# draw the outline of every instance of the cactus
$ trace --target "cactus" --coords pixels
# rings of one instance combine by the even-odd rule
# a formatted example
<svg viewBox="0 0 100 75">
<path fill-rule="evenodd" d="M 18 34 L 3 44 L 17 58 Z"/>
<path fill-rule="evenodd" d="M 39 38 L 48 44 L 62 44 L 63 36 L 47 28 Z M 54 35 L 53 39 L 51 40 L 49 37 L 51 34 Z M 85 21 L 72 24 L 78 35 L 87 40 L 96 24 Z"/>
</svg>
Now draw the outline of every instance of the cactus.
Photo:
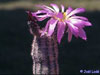
<svg viewBox="0 0 100 75">
<path fill-rule="evenodd" d="M 35 17 L 31 16 L 32 15 L 31 12 L 28 12 L 29 19 L 28 23 L 30 28 L 31 33 L 35 36 L 34 37 L 32 45 L 32 49 L 31 54 L 33 62 L 33 75 L 38 75 L 38 74 L 42 75 L 42 74 L 46 75 L 50 75 L 54 74 L 55 75 L 59 74 L 58 59 L 58 48 L 57 41 L 54 33 L 53 36 L 49 36 L 49 37 L 45 34 L 44 36 L 40 37 L 42 30 L 37 23 L 37 21 Z"/>
</svg>

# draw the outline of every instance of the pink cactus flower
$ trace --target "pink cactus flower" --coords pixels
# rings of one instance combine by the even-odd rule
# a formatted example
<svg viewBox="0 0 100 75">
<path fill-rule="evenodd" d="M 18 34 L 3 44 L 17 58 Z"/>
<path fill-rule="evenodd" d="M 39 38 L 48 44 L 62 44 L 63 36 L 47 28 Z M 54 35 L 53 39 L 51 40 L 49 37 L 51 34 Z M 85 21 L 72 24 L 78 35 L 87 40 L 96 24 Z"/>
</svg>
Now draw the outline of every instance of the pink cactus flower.
<svg viewBox="0 0 100 75">
<path fill-rule="evenodd" d="M 41 36 L 45 34 L 47 31 L 48 36 L 51 36 L 52 35 L 54 31 L 56 26 L 57 26 L 57 39 L 60 44 L 62 38 L 64 34 L 64 32 L 67 32 L 68 34 L 68 42 L 70 42 L 72 38 L 72 35 L 76 36 L 74 37 L 79 37 L 85 40 L 87 39 L 85 31 L 82 29 L 86 26 L 90 26 L 92 25 L 88 20 L 86 17 L 80 16 L 75 15 L 79 13 L 85 12 L 85 9 L 83 8 L 77 8 L 73 10 L 71 7 L 68 7 L 68 8 L 66 11 L 63 5 L 61 5 L 61 12 L 59 8 L 56 4 L 51 4 L 50 3 L 51 7 L 44 5 L 39 5 L 40 8 L 42 8 L 42 10 L 38 10 L 37 12 L 33 13 L 32 14 L 36 16 L 39 21 L 41 21 L 49 17 L 50 18 L 47 23 L 43 32 L 41 35 Z"/>
</svg>

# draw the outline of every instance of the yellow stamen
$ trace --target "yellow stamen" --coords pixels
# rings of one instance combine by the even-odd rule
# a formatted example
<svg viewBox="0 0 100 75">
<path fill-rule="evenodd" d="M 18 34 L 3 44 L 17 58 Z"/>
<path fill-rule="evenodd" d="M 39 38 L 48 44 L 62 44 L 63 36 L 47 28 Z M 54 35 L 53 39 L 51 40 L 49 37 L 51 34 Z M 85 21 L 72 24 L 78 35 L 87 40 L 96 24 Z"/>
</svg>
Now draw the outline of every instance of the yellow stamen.
<svg viewBox="0 0 100 75">
<path fill-rule="evenodd" d="M 63 14 L 63 19 L 65 20 L 67 16 L 65 11 Z"/>
</svg>

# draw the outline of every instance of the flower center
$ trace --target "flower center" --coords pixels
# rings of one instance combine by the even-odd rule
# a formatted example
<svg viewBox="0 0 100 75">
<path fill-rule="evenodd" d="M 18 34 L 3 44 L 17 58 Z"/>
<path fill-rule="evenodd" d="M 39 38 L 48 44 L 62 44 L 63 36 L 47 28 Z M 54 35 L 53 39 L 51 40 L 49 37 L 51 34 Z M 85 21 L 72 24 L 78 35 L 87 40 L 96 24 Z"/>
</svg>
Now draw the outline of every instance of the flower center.
<svg viewBox="0 0 100 75">
<path fill-rule="evenodd" d="M 67 16 L 65 11 L 64 13 L 59 13 L 55 16 L 53 17 L 56 19 L 62 22 L 66 19 Z"/>
</svg>

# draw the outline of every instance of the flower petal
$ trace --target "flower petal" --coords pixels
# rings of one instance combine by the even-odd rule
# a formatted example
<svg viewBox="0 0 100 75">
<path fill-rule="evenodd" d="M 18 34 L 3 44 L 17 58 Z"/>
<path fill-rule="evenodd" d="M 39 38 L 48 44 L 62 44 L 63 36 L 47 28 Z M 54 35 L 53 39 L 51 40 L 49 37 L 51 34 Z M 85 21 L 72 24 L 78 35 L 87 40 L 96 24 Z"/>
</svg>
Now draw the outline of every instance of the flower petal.
<svg viewBox="0 0 100 75">
<path fill-rule="evenodd" d="M 48 36 L 51 36 L 54 31 L 55 28 L 58 20 L 54 19 L 53 18 L 50 22 L 48 33 Z"/>
<path fill-rule="evenodd" d="M 87 39 L 85 31 L 81 28 L 79 28 L 79 36 L 84 40 L 86 40 Z"/>
<path fill-rule="evenodd" d="M 45 5 L 36 5 L 36 6 L 41 8 L 49 12 L 53 12 L 52 11 L 54 12 L 54 8 L 53 10 L 52 8 Z"/>
<path fill-rule="evenodd" d="M 86 21 L 85 24 L 85 26 L 92 26 L 92 24 L 88 21 Z"/>
<path fill-rule="evenodd" d="M 68 42 L 70 42 L 72 38 L 72 34 L 69 28 L 68 31 Z"/>
<path fill-rule="evenodd" d="M 63 36 L 65 30 L 65 26 L 67 26 L 62 22 L 58 22 L 58 26 L 57 35 L 57 37 L 58 42 L 59 44 Z"/>
<path fill-rule="evenodd" d="M 68 24 L 69 30 L 70 28 L 72 32 L 73 31 L 78 32 L 78 28 L 71 23 L 67 21 L 65 22 Z"/>
<path fill-rule="evenodd" d="M 85 9 L 83 8 L 77 8 L 71 12 L 68 16 L 69 17 L 78 13 L 86 12 L 85 11 Z"/>
<path fill-rule="evenodd" d="M 66 11 L 67 16 L 73 9 L 70 7 L 69 6 L 67 10 Z"/>
<path fill-rule="evenodd" d="M 31 14 L 35 15 L 33 14 L 37 15 L 35 14 L 47 13 L 47 11 L 43 10 L 38 10 L 38 11 Z"/>
<path fill-rule="evenodd" d="M 40 17 L 42 18 L 38 18 L 37 17 L 38 21 L 42 21 L 46 19 L 47 18 L 49 17 Z"/>
<path fill-rule="evenodd" d="M 49 15 L 45 14 L 47 15 L 37 15 L 37 17 L 47 17 Z"/>
<path fill-rule="evenodd" d="M 42 37 L 45 33 L 45 31 L 46 33 L 49 27 L 50 23 L 52 23 L 53 18 L 52 18 L 49 20 L 48 21 L 41 35 Z"/>
<path fill-rule="evenodd" d="M 79 20 L 81 19 L 76 19 L 72 18 L 74 19 L 70 19 L 70 22 L 74 25 L 78 27 L 83 28 L 85 26 L 91 26 L 92 25 L 89 21 Z"/>
<path fill-rule="evenodd" d="M 57 5 L 55 4 L 50 4 L 58 14 L 59 10 L 59 9 Z"/>
<path fill-rule="evenodd" d="M 68 27 L 72 33 L 73 34 L 77 37 L 78 37 L 78 27 L 74 26 L 73 24 L 68 21 L 65 22 L 68 24 Z"/>
<path fill-rule="evenodd" d="M 61 12 L 64 12 L 64 7 L 65 6 L 61 5 Z"/>
<path fill-rule="evenodd" d="M 83 21 L 78 19 L 70 19 L 70 22 L 74 25 L 78 27 L 83 28 L 85 26 Z"/>
<path fill-rule="evenodd" d="M 89 20 L 85 17 L 81 16 L 72 16 L 71 19 L 76 19 L 87 20 L 85 21 Z"/>
</svg>

